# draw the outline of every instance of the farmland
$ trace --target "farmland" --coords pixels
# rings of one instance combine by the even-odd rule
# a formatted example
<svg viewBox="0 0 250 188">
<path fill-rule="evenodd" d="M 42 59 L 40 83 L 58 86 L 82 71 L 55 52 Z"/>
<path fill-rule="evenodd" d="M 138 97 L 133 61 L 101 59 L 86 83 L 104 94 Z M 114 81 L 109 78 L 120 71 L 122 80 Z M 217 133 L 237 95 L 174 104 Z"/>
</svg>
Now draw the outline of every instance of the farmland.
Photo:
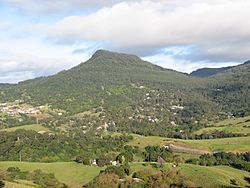
<svg viewBox="0 0 250 188">
<path fill-rule="evenodd" d="M 177 139 L 167 138 L 155 136 L 146 136 L 134 135 L 134 139 L 128 144 L 142 148 L 146 147 L 148 145 L 165 145 L 169 143 L 174 143 L 175 145 L 179 145 L 196 148 L 203 150 L 212 151 L 210 152 L 216 151 L 237 152 L 244 152 L 249 150 L 250 138 L 250 137 L 240 137 L 226 138 L 214 139 L 194 140 L 189 140 Z"/>
<path fill-rule="evenodd" d="M 80 165 L 72 162 L 50 163 L 13 162 L 0 162 L 0 169 L 6 169 L 9 167 L 15 166 L 25 171 L 32 171 L 38 169 L 48 173 L 54 173 L 58 180 L 65 183 L 71 187 L 80 187 L 90 181 L 96 176 L 97 176 L 102 168 Z M 224 166 L 206 167 L 188 164 L 181 164 L 177 167 L 181 169 L 181 174 L 184 179 L 189 179 L 193 181 L 196 185 L 204 187 L 216 187 L 220 185 L 229 186 L 232 179 L 234 179 L 239 186 L 243 187 L 248 185 L 244 178 L 249 176 L 249 173 L 247 172 Z M 150 163 L 131 163 L 130 165 L 133 172 L 149 168 L 153 170 L 157 173 L 159 169 L 155 169 Z M 20 181 L 19 184 L 7 182 L 7 187 L 13 185 L 19 188 L 24 188 L 25 186 L 23 184 L 28 182 L 24 182 Z M 165 169 L 173 168 L 171 162 L 164 165 Z M 29 184 L 32 185 L 30 181 Z"/>
<path fill-rule="evenodd" d="M 42 131 L 47 132 L 51 131 L 47 128 L 39 124 L 32 124 L 30 125 L 26 125 L 14 127 L 10 128 L 2 129 L 0 131 L 15 132 L 14 131 L 22 129 L 27 130 L 32 130 L 38 132 Z"/>
</svg>

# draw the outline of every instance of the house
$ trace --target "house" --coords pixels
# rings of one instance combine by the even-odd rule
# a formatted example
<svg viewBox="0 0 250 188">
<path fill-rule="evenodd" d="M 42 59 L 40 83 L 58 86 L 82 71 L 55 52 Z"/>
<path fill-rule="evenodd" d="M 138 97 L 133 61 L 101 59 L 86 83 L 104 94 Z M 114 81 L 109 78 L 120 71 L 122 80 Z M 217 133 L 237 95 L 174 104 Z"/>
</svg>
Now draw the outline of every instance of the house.
<svg viewBox="0 0 250 188">
<path fill-rule="evenodd" d="M 97 165 L 96 159 L 95 159 L 91 161 L 92 166 L 93 165 Z"/>
<path fill-rule="evenodd" d="M 178 132 L 183 133 L 185 132 L 185 130 L 181 130 Z"/>
<path fill-rule="evenodd" d="M 47 132 L 45 131 L 38 131 L 39 134 L 45 134 Z"/>
<path fill-rule="evenodd" d="M 110 161 L 111 165 L 116 166 L 117 166 L 118 162 L 116 161 Z"/>
</svg>

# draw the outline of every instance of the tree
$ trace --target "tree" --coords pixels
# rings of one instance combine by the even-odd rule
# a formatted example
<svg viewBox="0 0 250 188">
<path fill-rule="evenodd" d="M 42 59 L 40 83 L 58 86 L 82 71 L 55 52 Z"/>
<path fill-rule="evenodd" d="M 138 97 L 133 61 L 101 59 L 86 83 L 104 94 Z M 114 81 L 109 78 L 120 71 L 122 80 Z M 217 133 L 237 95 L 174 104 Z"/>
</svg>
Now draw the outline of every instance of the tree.
<svg viewBox="0 0 250 188">
<path fill-rule="evenodd" d="M 6 185 L 5 184 L 1 179 L 0 181 L 0 188 L 2 188 Z"/>
<path fill-rule="evenodd" d="M 93 181 L 88 184 L 83 186 L 83 187 L 90 188 L 113 188 L 118 187 L 119 181 L 119 177 L 117 175 L 110 173 L 101 173 L 100 175 L 96 177 Z"/>
<path fill-rule="evenodd" d="M 116 175 L 120 177 L 118 178 L 124 178 L 126 175 L 123 168 L 121 167 L 123 166 L 116 167 L 118 166 L 109 166 L 105 169 L 104 173 L 116 174 Z"/>
<path fill-rule="evenodd" d="M 4 173 L 3 174 L 1 170 L 0 172 L 0 188 L 2 188 L 6 185 L 5 184 L 2 179 L 3 179 Z"/>
</svg>

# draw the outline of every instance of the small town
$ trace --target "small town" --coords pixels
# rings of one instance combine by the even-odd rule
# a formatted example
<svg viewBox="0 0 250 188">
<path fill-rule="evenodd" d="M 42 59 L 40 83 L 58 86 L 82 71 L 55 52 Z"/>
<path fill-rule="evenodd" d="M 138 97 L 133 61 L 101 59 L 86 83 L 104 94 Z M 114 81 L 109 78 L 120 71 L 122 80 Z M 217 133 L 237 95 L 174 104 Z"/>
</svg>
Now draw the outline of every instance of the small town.
<svg viewBox="0 0 250 188">
<path fill-rule="evenodd" d="M 16 116 L 22 114 L 39 114 L 41 113 L 40 110 L 41 107 L 26 107 L 19 105 L 15 104 L 1 103 L 0 106 L 0 112 L 5 113 L 11 116 Z"/>
</svg>

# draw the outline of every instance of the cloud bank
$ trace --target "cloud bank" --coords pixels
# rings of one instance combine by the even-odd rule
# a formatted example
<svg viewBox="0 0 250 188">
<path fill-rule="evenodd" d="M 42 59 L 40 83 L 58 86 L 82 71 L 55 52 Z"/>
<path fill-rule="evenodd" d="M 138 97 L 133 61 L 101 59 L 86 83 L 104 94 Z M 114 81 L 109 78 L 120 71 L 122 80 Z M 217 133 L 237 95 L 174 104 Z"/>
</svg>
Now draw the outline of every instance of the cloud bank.
<svg viewBox="0 0 250 188">
<path fill-rule="evenodd" d="M 180 45 L 195 45 L 200 51 L 200 56 L 195 55 L 194 59 L 208 58 L 213 60 L 217 59 L 221 60 L 226 57 L 226 60 L 236 61 L 244 59 L 249 56 L 250 48 L 250 23 L 248 19 L 250 16 L 250 1 L 240 0 L 235 1 L 231 0 L 220 0 L 218 1 L 189 1 L 189 4 L 182 4 L 183 1 L 176 1 L 175 5 L 172 1 L 163 1 L 155 2 L 149 1 L 133 2 L 123 2 L 115 5 L 109 8 L 104 8 L 92 14 L 85 16 L 73 16 L 67 17 L 53 25 L 49 30 L 48 36 L 59 42 L 71 44 L 85 40 L 101 41 L 105 41 L 109 42 L 110 48 L 128 51 L 132 48 L 132 52 L 136 51 L 135 49 L 145 49 L 145 54 L 142 50 L 138 50 L 141 55 L 145 55 L 149 51 L 153 51 L 167 46 Z"/>
</svg>

